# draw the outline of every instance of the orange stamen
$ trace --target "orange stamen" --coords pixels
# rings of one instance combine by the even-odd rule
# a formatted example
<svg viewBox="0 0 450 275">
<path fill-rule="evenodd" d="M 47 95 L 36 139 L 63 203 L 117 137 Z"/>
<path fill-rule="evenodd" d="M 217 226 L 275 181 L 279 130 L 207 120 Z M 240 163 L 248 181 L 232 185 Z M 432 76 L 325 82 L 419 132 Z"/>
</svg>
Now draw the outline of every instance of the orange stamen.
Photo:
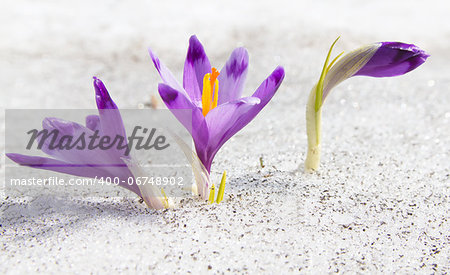
<svg viewBox="0 0 450 275">
<path fill-rule="evenodd" d="M 216 107 L 217 107 L 219 86 L 217 78 L 220 74 L 217 69 L 213 67 L 210 73 L 205 74 L 203 81 L 202 102 L 203 115 L 206 116 L 208 112 Z"/>
<path fill-rule="evenodd" d="M 216 68 L 212 67 L 212 71 L 210 75 L 210 79 L 211 87 L 214 87 L 215 81 L 219 75 L 220 74 Z"/>
</svg>

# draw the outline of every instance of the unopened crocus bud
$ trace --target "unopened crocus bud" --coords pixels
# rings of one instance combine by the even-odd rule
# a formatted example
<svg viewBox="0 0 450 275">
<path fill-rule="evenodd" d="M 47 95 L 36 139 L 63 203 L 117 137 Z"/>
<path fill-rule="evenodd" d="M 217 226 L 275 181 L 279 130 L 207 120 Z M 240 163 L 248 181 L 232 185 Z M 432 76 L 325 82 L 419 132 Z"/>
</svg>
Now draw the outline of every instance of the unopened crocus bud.
<svg viewBox="0 0 450 275">
<path fill-rule="evenodd" d="M 425 62 L 429 55 L 415 45 L 398 42 L 381 42 L 367 45 L 348 53 L 339 58 L 342 54 L 337 57 L 329 64 L 328 63 L 331 52 L 336 40 L 331 47 L 325 62 L 319 81 L 313 88 L 309 97 L 306 109 L 306 120 L 308 140 L 308 147 L 307 158 L 305 162 L 305 168 L 309 171 L 318 169 L 320 161 L 321 119 L 321 108 L 324 101 L 331 89 L 346 79 L 354 76 L 389 77 L 402 75 L 416 68 Z"/>
</svg>

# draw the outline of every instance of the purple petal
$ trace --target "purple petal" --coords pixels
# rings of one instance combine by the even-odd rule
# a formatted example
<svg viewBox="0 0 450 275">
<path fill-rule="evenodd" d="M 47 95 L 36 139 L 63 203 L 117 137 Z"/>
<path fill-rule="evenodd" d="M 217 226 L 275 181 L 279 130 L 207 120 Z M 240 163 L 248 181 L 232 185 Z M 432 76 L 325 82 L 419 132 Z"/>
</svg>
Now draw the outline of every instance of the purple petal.
<svg viewBox="0 0 450 275">
<path fill-rule="evenodd" d="M 277 67 L 272 73 L 258 88 L 252 97 L 246 98 L 225 104 L 219 106 L 210 111 L 206 117 L 207 124 L 209 131 L 209 138 L 207 144 L 202 144 L 196 143 L 197 153 L 208 171 L 209 172 L 214 157 L 223 144 L 235 134 L 249 123 L 262 109 L 271 99 L 281 84 L 285 74 L 283 67 Z"/>
<path fill-rule="evenodd" d="M 44 152 L 58 160 L 62 161 L 76 167 L 95 167 L 100 175 L 106 174 L 111 177 L 117 176 L 121 177 L 125 175 L 132 176 L 127 170 L 126 166 L 120 157 L 121 155 L 115 147 L 105 150 L 97 148 L 93 149 L 89 148 L 88 144 L 90 141 L 89 137 L 93 135 L 93 132 L 89 129 L 79 124 L 72 122 L 56 118 L 46 118 L 43 122 L 43 128 L 50 132 L 54 130 L 58 130 L 58 138 L 55 139 L 54 145 L 58 144 L 62 136 L 69 136 L 73 137 L 72 142 L 76 141 L 80 136 L 84 134 L 86 142 L 83 148 L 77 148 L 80 143 L 75 147 L 71 149 L 50 148 L 52 137 L 46 139 L 41 149 Z M 130 187 L 125 185 L 125 187 L 133 191 L 139 190 L 135 187 Z M 126 177 L 123 182 L 128 183 L 128 181 Z M 94 145 L 98 145 L 98 140 L 97 140 Z"/>
<path fill-rule="evenodd" d="M 210 132 L 210 140 L 219 143 L 225 133 L 237 123 L 239 119 L 243 116 L 253 107 L 261 102 L 260 98 L 254 97 L 246 97 L 238 100 L 221 105 L 217 107 L 210 111 L 206 117 L 208 128 Z"/>
<path fill-rule="evenodd" d="M 149 53 L 151 57 L 155 67 L 160 75 L 164 83 L 168 85 L 177 90 L 182 91 L 184 94 L 185 92 L 182 86 L 180 85 L 171 72 L 158 58 L 151 50 L 152 49 L 148 49 Z"/>
<path fill-rule="evenodd" d="M 101 80 L 95 77 L 94 78 L 94 85 L 96 94 L 96 98 L 99 114 L 101 130 L 102 135 L 106 135 L 113 139 L 117 136 L 123 137 L 126 141 L 127 136 L 121 115 L 119 110 L 114 102 L 111 98 L 105 86 Z M 110 153 L 114 151 L 117 158 L 124 154 L 124 150 L 117 150 L 113 149 L 108 151 Z"/>
<path fill-rule="evenodd" d="M 363 75 L 377 77 L 388 77 L 401 75 L 413 70 L 425 62 L 429 55 L 425 53 L 422 49 L 412 44 L 408 44 L 397 42 L 382 42 L 378 50 L 373 56 L 355 75 Z"/>
<path fill-rule="evenodd" d="M 265 106 L 269 102 L 276 92 L 281 84 L 284 78 L 285 74 L 283 67 L 278 66 L 272 73 L 258 88 L 252 96 L 252 97 L 257 98 L 260 100 L 259 104 L 256 104 L 246 112 L 241 115 L 234 125 L 230 129 L 223 138 L 222 144 L 240 130 L 248 124 Z"/>
<path fill-rule="evenodd" d="M 239 119 L 235 121 L 232 125 L 229 130 L 225 132 L 219 145 L 221 146 L 230 138 L 236 133 L 244 127 L 252 120 L 256 117 L 256 116 L 272 98 L 284 79 L 285 74 L 283 68 L 279 66 L 272 73 L 258 88 L 252 96 L 252 98 L 257 98 L 261 101 L 257 104 L 255 104 L 248 110 L 239 115 Z M 210 137 L 214 135 L 210 133 Z M 208 112 L 207 119 L 208 119 L 209 114 Z"/>
<path fill-rule="evenodd" d="M 232 53 L 230 57 L 225 65 L 222 69 L 218 78 L 219 82 L 219 90 L 218 105 L 235 100 L 239 99 L 241 96 L 247 73 L 248 70 L 249 58 L 247 50 L 244 48 L 236 48 Z"/>
<path fill-rule="evenodd" d="M 116 177 L 120 178 L 120 182 L 122 181 L 128 182 L 128 178 L 133 176 L 127 167 L 119 166 L 115 168 L 113 174 L 104 169 L 101 165 L 96 166 L 92 166 L 81 164 L 73 164 L 58 160 L 44 157 L 21 155 L 23 154 L 8 153 L 6 156 L 20 165 L 40 169 L 52 171 L 82 177 L 95 178 Z M 123 187 L 135 193 L 140 196 L 141 195 L 137 185 L 119 184 Z"/>
<path fill-rule="evenodd" d="M 110 96 L 105 86 L 101 80 L 95 77 L 94 78 L 94 86 L 96 94 L 96 98 L 99 115 L 100 127 L 102 136 L 107 136 L 112 140 L 119 138 L 123 138 L 124 141 L 122 145 L 127 144 L 127 137 L 120 111 Z M 99 164 L 106 165 L 103 169 L 110 173 L 111 176 L 115 176 L 120 175 L 119 169 L 126 175 L 125 181 L 126 183 L 128 178 L 133 176 L 126 166 L 121 157 L 127 158 L 129 156 L 124 156 L 126 149 L 118 149 L 118 145 L 107 150 L 97 149 L 92 150 L 87 148 L 79 153 L 73 152 L 72 156 L 77 162 L 79 158 L 84 158 L 84 161 L 95 160 Z M 120 185 L 140 195 L 140 192 L 136 184 L 130 185 L 121 183 Z"/>
<path fill-rule="evenodd" d="M 104 173 L 101 175 L 102 171 L 93 167 L 87 165 L 79 164 L 73 164 L 62 161 L 55 159 L 43 157 L 35 156 L 30 156 L 19 154 L 13 153 L 9 153 L 5 155 L 15 162 L 23 166 L 25 166 L 47 170 L 49 170 L 64 173 L 77 176 L 94 178 L 95 176 L 108 176 L 108 173 Z"/>
<path fill-rule="evenodd" d="M 118 165 L 125 165 L 116 154 L 110 152 L 113 148 L 109 150 L 104 150 L 97 148 L 93 149 L 89 149 L 89 144 L 90 138 L 94 133 L 93 131 L 77 123 L 56 118 L 45 118 L 43 121 L 43 129 L 49 132 L 56 131 L 57 135 L 54 141 L 52 141 L 54 135 L 49 135 L 49 137 L 45 139 L 41 150 L 47 154 L 56 158 L 72 164 L 104 165 L 108 164 L 113 166 Z M 72 137 L 71 144 L 75 143 L 79 138 L 85 136 L 83 138 L 86 142 L 84 148 L 81 148 L 82 144 L 81 142 L 77 143 L 77 146 L 70 149 L 69 148 L 61 149 L 57 146 L 61 141 L 64 136 L 68 137 Z M 98 145 L 98 138 L 94 144 L 94 145 Z M 42 136 L 39 137 L 39 142 L 41 142 Z M 66 140 L 63 144 L 67 144 L 68 141 Z"/>
<path fill-rule="evenodd" d="M 281 84 L 285 76 L 284 68 L 280 66 L 278 66 L 271 74 L 258 88 L 252 96 L 260 98 L 261 102 L 257 107 L 258 111 L 259 112 L 271 99 Z"/>
<path fill-rule="evenodd" d="M 179 91 L 174 89 L 168 85 L 160 83 L 158 86 L 159 93 L 164 102 L 169 109 L 175 116 L 191 134 L 195 142 L 204 143 L 207 139 L 208 135 L 208 131 L 206 125 L 205 119 L 202 113 L 202 109 L 193 104 L 190 100 L 185 94 Z M 191 116 L 187 116 L 186 110 L 191 110 Z"/>
<path fill-rule="evenodd" d="M 184 66 L 183 82 L 183 86 L 192 101 L 199 106 L 201 106 L 201 101 L 203 85 L 203 79 L 206 73 L 211 73 L 211 65 L 202 45 L 195 35 L 190 37 L 188 50 L 187 55 Z"/>
<path fill-rule="evenodd" d="M 235 131 L 236 125 L 240 125 L 240 122 L 245 115 L 256 105 L 260 103 L 260 99 L 255 97 L 248 97 L 246 98 L 242 98 L 238 100 L 221 105 L 211 110 L 206 117 L 207 128 L 209 131 L 208 139 L 201 142 L 195 142 L 197 153 L 198 156 L 204 165 L 208 172 L 210 172 L 212 161 L 215 155 L 222 145 L 233 135 L 245 125 Z"/>
<path fill-rule="evenodd" d="M 169 85 L 162 83 L 161 82 L 158 86 L 158 90 L 162 99 L 165 103 L 169 109 L 193 109 L 198 108 L 184 93 L 174 88 Z"/>
</svg>

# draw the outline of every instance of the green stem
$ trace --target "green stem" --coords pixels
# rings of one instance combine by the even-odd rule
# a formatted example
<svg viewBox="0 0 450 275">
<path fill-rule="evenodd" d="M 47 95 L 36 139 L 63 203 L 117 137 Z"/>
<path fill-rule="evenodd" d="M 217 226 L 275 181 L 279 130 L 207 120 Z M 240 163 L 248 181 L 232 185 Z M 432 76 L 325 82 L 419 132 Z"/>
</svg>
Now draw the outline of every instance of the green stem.
<svg viewBox="0 0 450 275">
<path fill-rule="evenodd" d="M 307 156 L 305 162 L 305 167 L 306 171 L 310 172 L 318 170 L 320 162 L 321 140 L 321 105 L 316 112 L 316 103 L 317 89 L 317 85 L 313 87 L 310 93 L 308 101 L 306 108 L 306 123 L 308 142 L 308 147 Z"/>
<path fill-rule="evenodd" d="M 331 46 L 328 52 L 318 83 L 311 90 L 306 108 L 306 124 L 308 140 L 308 147 L 307 156 L 305 162 L 305 168 L 307 172 L 317 171 L 320 164 L 321 142 L 321 118 L 323 99 L 323 94 L 325 78 L 330 70 L 331 68 L 343 53 L 340 54 L 332 60 L 331 64 L 328 65 L 332 50 L 339 38 L 338 36 Z"/>
</svg>

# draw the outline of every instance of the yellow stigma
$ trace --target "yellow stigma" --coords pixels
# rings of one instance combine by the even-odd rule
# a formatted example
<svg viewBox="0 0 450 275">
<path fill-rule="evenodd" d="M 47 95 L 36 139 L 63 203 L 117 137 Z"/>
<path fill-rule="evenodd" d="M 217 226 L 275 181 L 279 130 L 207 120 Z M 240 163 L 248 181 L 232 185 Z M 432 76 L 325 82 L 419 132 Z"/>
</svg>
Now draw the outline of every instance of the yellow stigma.
<svg viewBox="0 0 450 275">
<path fill-rule="evenodd" d="M 211 73 L 209 73 L 205 74 L 203 81 L 202 102 L 202 111 L 204 116 L 206 116 L 208 112 L 217 106 L 218 99 L 219 83 L 217 79 L 220 73 L 218 72 L 216 68 L 213 67 Z"/>
</svg>

